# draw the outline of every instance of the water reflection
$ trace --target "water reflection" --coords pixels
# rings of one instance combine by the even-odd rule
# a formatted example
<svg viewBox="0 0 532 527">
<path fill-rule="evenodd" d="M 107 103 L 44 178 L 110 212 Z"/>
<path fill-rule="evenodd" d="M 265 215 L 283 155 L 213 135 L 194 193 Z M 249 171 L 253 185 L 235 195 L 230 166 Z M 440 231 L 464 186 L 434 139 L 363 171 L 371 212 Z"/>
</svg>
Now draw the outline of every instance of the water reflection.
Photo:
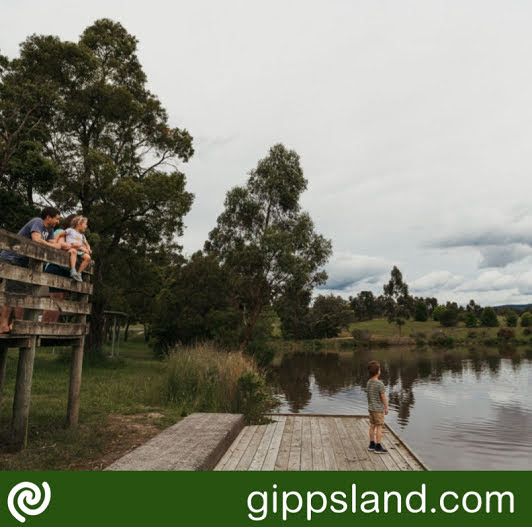
<svg viewBox="0 0 532 527">
<path fill-rule="evenodd" d="M 531 396 L 532 349 L 521 350 L 508 347 L 500 349 L 407 350 L 389 349 L 371 351 L 287 354 L 271 375 L 282 401 L 280 412 L 300 413 L 359 414 L 367 412 L 366 393 L 368 360 L 379 360 L 390 406 L 388 420 L 434 469 L 528 469 L 532 468 L 532 407 Z"/>
</svg>

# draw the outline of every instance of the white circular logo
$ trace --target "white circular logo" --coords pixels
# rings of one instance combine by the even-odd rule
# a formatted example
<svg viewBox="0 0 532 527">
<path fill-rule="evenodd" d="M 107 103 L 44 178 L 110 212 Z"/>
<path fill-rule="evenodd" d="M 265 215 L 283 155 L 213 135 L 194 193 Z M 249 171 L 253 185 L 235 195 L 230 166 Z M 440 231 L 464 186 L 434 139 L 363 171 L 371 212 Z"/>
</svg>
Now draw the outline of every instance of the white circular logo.
<svg viewBox="0 0 532 527">
<path fill-rule="evenodd" d="M 13 487 L 9 493 L 7 502 L 9 510 L 15 519 L 22 523 L 26 522 L 26 518 L 21 514 L 32 516 L 37 516 L 44 512 L 50 503 L 51 495 L 51 491 L 47 482 L 42 482 L 42 487 L 44 491 L 44 497 L 42 497 L 41 488 L 30 482 L 21 482 Z M 37 506 L 42 501 L 39 507 Z"/>
</svg>

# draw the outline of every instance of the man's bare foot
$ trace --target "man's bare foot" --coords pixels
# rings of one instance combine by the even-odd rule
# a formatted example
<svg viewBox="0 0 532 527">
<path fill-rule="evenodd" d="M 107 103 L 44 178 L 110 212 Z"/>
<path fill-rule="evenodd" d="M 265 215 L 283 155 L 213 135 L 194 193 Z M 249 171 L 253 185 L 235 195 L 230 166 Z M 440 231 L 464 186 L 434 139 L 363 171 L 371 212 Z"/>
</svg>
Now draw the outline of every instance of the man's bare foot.
<svg viewBox="0 0 532 527">
<path fill-rule="evenodd" d="M 10 333 L 11 329 L 9 326 L 0 326 L 0 334 L 3 334 Z"/>
</svg>

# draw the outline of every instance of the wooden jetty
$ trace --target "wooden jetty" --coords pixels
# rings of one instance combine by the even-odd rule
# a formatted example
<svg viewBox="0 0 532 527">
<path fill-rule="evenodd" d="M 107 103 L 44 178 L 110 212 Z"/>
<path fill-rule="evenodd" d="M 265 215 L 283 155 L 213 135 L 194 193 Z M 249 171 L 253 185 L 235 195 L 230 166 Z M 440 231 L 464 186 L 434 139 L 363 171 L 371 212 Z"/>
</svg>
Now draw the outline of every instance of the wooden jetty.
<svg viewBox="0 0 532 527">
<path fill-rule="evenodd" d="M 11 424 L 10 443 L 14 449 L 22 449 L 26 444 L 35 351 L 37 346 L 71 346 L 73 350 L 67 411 L 67 423 L 70 427 L 78 422 L 84 342 L 88 330 L 87 317 L 91 312 L 90 297 L 93 287 L 90 281 L 92 271 L 89 267 L 84 274 L 84 282 L 78 282 L 68 278 L 45 272 L 45 264 L 49 263 L 69 268 L 69 257 L 68 253 L 0 229 L 0 250 L 4 249 L 28 258 L 28 267 L 19 267 L 0 261 L 0 306 L 7 306 L 24 315 L 16 320 L 9 334 L 0 334 L 0 399 L 1 403 L 7 365 L 8 349 L 18 349 L 18 362 Z M 27 284 L 28 293 L 6 292 L 6 280 Z M 61 293 L 49 294 L 49 287 L 57 288 Z"/>
<path fill-rule="evenodd" d="M 321 470 L 342 471 L 374 471 L 378 470 L 413 471 L 429 470 L 426 466 L 387 424 L 383 428 L 383 445 L 389 450 L 388 454 L 376 454 L 367 450 L 369 422 L 367 416 L 288 414 L 271 415 L 272 422 L 265 425 L 245 426 L 214 468 L 219 471 L 317 471 Z"/>
</svg>

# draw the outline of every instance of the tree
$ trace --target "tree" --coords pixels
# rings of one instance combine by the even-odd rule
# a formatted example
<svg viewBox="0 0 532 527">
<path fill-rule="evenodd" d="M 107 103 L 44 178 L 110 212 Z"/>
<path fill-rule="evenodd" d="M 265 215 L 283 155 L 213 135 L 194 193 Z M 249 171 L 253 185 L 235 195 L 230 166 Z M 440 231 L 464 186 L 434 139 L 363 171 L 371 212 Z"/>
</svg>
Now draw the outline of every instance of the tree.
<svg viewBox="0 0 532 527">
<path fill-rule="evenodd" d="M 342 328 L 347 326 L 354 319 L 354 314 L 350 307 L 349 303 L 339 296 L 327 295 L 329 296 L 319 295 L 314 302 L 310 313 L 313 335 L 316 338 L 330 338 L 338 336 Z"/>
<path fill-rule="evenodd" d="M 401 327 L 405 324 L 405 320 L 409 319 L 411 315 L 413 299 L 408 295 L 408 285 L 403 280 L 402 274 L 398 268 L 394 266 L 391 272 L 391 277 L 389 283 L 383 286 L 385 296 L 387 297 L 386 311 L 389 324 L 393 322 L 398 326 L 401 335 Z"/>
<path fill-rule="evenodd" d="M 528 312 L 525 312 L 521 315 L 520 322 L 521 327 L 531 327 L 532 325 L 532 313 Z"/>
<path fill-rule="evenodd" d="M 471 328 L 473 328 L 478 326 L 478 320 L 473 311 L 467 311 L 464 320 L 466 327 Z"/>
<path fill-rule="evenodd" d="M 281 322 L 281 330 L 283 338 L 288 339 L 307 339 L 312 338 L 312 332 L 310 316 L 310 304 L 312 295 L 312 291 L 307 288 L 299 288 L 291 283 L 286 289 L 283 295 L 278 298 L 275 302 L 275 310 Z"/>
<path fill-rule="evenodd" d="M 313 223 L 309 215 L 301 211 L 299 198 L 307 186 L 297 153 L 278 144 L 270 149 L 268 156 L 260 160 L 256 168 L 250 172 L 250 176 L 245 186 L 233 188 L 226 196 L 224 211 L 218 218 L 216 227 L 211 231 L 205 246 L 206 251 L 217 256 L 224 266 L 236 280 L 245 331 L 240 347 L 241 351 L 246 349 L 253 329 L 264 306 L 273 304 L 291 288 L 310 289 L 326 282 L 326 273 L 321 270 L 331 254 L 331 242 L 315 232 Z"/>
<path fill-rule="evenodd" d="M 427 305 L 424 301 L 420 300 L 419 300 L 415 303 L 414 310 L 414 318 L 416 321 L 425 322 L 427 321 L 429 317 L 429 313 Z"/>
<path fill-rule="evenodd" d="M 125 269 L 124 259 L 136 253 L 155 252 L 159 246 L 176 252 L 175 237 L 182 234 L 184 216 L 191 207 L 193 196 L 185 190 L 185 176 L 178 168 L 177 162 L 188 160 L 193 154 L 192 139 L 187 130 L 170 127 L 166 112 L 157 98 L 147 89 L 145 76 L 136 54 L 137 40 L 118 23 L 102 18 L 86 29 L 74 49 L 66 48 L 61 69 L 65 75 L 57 94 L 56 109 L 47 149 L 57 169 L 58 183 L 50 198 L 64 211 L 78 211 L 88 217 L 95 254 L 95 284 L 89 343 L 92 348 L 100 349 L 103 342 L 103 310 L 112 300 L 115 289 L 109 278 L 115 269 Z M 47 60 L 45 40 L 36 38 L 32 51 L 35 62 L 40 63 Z"/>
<path fill-rule="evenodd" d="M 446 309 L 445 306 L 440 305 L 435 308 L 433 312 L 433 320 L 436 321 L 440 321 L 440 318 L 443 313 L 445 313 Z"/>
<path fill-rule="evenodd" d="M 509 327 L 515 327 L 517 326 L 518 318 L 517 314 L 513 311 L 507 313 L 505 318 L 506 324 Z"/>
<path fill-rule="evenodd" d="M 349 299 L 351 308 L 355 313 L 357 320 L 372 320 L 377 314 L 377 300 L 374 295 L 371 291 L 362 291 L 355 297 Z"/>
<path fill-rule="evenodd" d="M 237 295 L 232 278 L 220 264 L 214 255 L 207 255 L 197 252 L 187 262 L 173 266 L 163 288 L 155 298 L 151 320 L 156 355 L 164 355 L 178 343 L 186 345 L 198 341 L 212 340 L 218 345 L 229 350 L 238 345 L 242 327 L 236 301 Z"/>
<path fill-rule="evenodd" d="M 441 325 L 445 327 L 450 327 L 458 325 L 458 314 L 459 316 L 458 310 L 451 307 L 445 307 L 439 315 L 439 320 Z"/>
<path fill-rule="evenodd" d="M 499 326 L 499 323 L 497 315 L 495 311 L 492 307 L 487 307 L 483 309 L 482 314 L 480 320 L 482 325 L 488 327 L 495 327 Z"/>
</svg>

